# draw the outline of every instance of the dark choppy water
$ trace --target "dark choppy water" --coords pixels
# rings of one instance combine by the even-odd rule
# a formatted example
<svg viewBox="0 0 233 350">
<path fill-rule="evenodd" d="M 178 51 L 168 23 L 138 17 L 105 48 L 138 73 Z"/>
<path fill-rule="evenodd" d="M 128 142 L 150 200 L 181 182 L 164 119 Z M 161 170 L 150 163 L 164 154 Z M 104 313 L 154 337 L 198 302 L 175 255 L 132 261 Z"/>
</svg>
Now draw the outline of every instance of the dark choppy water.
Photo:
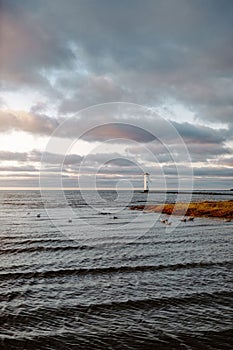
<svg viewBox="0 0 233 350">
<path fill-rule="evenodd" d="M 125 229 L 127 223 L 132 221 L 140 213 L 126 209 L 119 211 L 124 202 L 112 202 L 115 194 L 111 192 L 102 192 L 103 197 L 108 200 L 105 207 L 100 203 L 95 203 L 100 211 L 113 213 L 118 208 L 118 214 L 100 215 L 85 204 L 79 192 L 67 192 L 68 202 L 77 214 L 77 218 L 65 224 L 59 221 L 64 209 L 56 201 L 56 194 L 51 192 L 51 204 L 56 210 L 57 228 L 49 219 L 43 207 L 39 192 L 31 191 L 2 191 L 0 195 L 0 224 L 1 230 L 0 271 L 0 336 L 1 340 L 0 349 L 54 349 L 188 349 L 232 349 L 233 345 L 232 307 L 233 297 L 233 224 L 217 220 L 197 219 L 193 222 L 181 223 L 173 232 L 168 232 L 163 224 L 155 220 L 159 214 L 141 214 L 139 221 Z M 195 194 L 193 200 L 214 199 L 232 199 L 232 196 Z M 131 204 L 143 203 L 146 195 L 136 192 Z M 83 219 L 90 224 L 88 235 L 78 235 L 82 228 Z M 64 236 L 59 229 L 62 224 L 67 232 L 76 233 L 76 240 L 71 240 L 69 234 Z M 145 232 L 144 228 L 149 221 L 153 221 L 155 225 Z M 161 194 L 154 194 L 154 201 L 159 201 Z M 175 195 L 169 194 L 167 200 L 173 202 Z M 104 235 L 99 234 L 100 228 L 105 228 Z M 41 212 L 41 218 L 35 217 Z M 113 215 L 117 215 L 117 219 L 113 219 Z"/>
</svg>

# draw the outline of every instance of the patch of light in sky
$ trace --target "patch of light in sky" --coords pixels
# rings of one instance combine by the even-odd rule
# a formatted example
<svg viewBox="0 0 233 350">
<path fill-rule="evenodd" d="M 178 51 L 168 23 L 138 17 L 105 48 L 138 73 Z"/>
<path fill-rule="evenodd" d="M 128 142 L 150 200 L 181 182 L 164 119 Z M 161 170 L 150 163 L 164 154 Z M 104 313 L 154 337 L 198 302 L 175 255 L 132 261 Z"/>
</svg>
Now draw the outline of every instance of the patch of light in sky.
<svg viewBox="0 0 233 350">
<path fill-rule="evenodd" d="M 17 152 L 29 152 L 33 150 L 39 150 L 43 152 L 46 148 L 49 141 L 49 136 L 43 136 L 45 137 L 40 136 L 32 135 L 28 133 L 19 131 L 13 131 L 13 132 L 2 134 L 0 140 L 0 150 L 4 151 Z M 84 156 L 90 153 L 94 153 L 95 148 L 102 144 L 98 142 L 88 142 L 84 140 L 78 140 L 72 144 L 67 154 L 78 154 Z M 110 152 L 112 151 L 119 152 L 119 145 L 109 145 L 101 147 L 101 151 L 106 152 Z M 66 144 L 70 142 L 70 139 L 65 139 L 59 138 L 57 140 L 62 149 L 62 143 Z M 53 153 L 61 153 L 60 150 L 53 149 Z M 50 152 L 49 148 L 46 150 Z"/>
<path fill-rule="evenodd" d="M 15 132 L 5 133 L 7 134 L 2 134 L 0 140 L 0 150 L 15 152 L 28 152 L 34 149 L 43 150 L 45 147 L 48 141 L 48 137 L 44 137 L 32 135 L 24 132 L 20 132 L 14 131 Z"/>
<path fill-rule="evenodd" d="M 194 122 L 195 118 L 195 113 L 193 112 L 183 105 L 177 102 L 171 102 L 169 101 L 164 104 L 153 109 L 155 111 L 162 117 L 166 119 L 172 120 L 178 122 Z"/>
<path fill-rule="evenodd" d="M 170 101 L 166 103 L 153 109 L 163 118 L 178 122 L 179 123 L 185 123 L 185 122 L 206 126 L 210 127 L 217 130 L 217 129 L 222 128 L 227 128 L 226 124 L 213 122 L 207 120 L 199 119 L 196 110 L 195 112 L 190 109 L 186 106 L 177 102 L 170 102 Z"/>
<path fill-rule="evenodd" d="M 228 147 L 232 149 L 232 154 L 233 152 L 233 141 L 227 141 L 226 143 L 226 147 Z M 232 156 L 232 155 L 231 154 L 231 156 Z"/>
<path fill-rule="evenodd" d="M 2 92 L 1 97 L 3 99 L 4 103 L 2 110 L 6 110 L 23 111 L 27 112 L 30 111 L 32 106 L 36 105 L 41 102 L 45 104 L 46 114 L 47 114 L 52 117 L 57 115 L 57 108 L 56 104 L 52 104 L 50 100 L 45 96 L 42 96 L 39 92 L 25 91 L 21 90 L 23 91 L 7 92 Z"/>
<path fill-rule="evenodd" d="M 2 92 L 1 96 L 3 99 L 5 103 L 7 108 L 11 110 L 20 110 L 29 111 L 33 104 L 35 104 L 39 102 L 37 101 L 41 101 L 41 97 L 38 93 L 26 91 L 18 91 L 16 92 Z"/>
<path fill-rule="evenodd" d="M 104 153 L 114 153 L 114 152 L 122 154 L 124 151 L 126 147 L 125 145 L 117 144 L 111 144 L 108 142 L 89 142 L 82 140 L 78 140 L 70 147 L 69 154 L 78 154 L 82 156 L 89 155 L 87 154 Z"/>
<path fill-rule="evenodd" d="M 74 41 L 69 41 L 68 45 L 69 47 L 72 51 L 75 57 L 75 61 L 73 63 L 73 69 L 80 74 L 87 76 L 89 75 L 89 72 L 86 65 L 84 57 L 85 57 L 84 53 L 81 47 L 77 45 Z"/>
<path fill-rule="evenodd" d="M 93 152 L 93 148 L 94 150 L 99 144 L 98 142 L 94 142 L 92 143 L 82 140 L 76 140 L 71 146 L 68 153 L 71 154 L 77 154 L 83 156 L 87 155 L 88 154 Z"/>
</svg>

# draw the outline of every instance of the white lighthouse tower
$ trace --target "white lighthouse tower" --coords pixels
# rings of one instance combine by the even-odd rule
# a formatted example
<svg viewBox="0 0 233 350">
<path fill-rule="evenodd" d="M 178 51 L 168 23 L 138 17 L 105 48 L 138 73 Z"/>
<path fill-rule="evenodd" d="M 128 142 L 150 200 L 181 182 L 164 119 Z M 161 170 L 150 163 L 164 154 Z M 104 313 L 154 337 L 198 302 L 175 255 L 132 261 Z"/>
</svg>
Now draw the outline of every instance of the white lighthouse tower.
<svg viewBox="0 0 233 350">
<path fill-rule="evenodd" d="M 144 173 L 144 193 L 147 193 L 149 190 L 149 178 L 150 174 L 148 173 Z"/>
</svg>

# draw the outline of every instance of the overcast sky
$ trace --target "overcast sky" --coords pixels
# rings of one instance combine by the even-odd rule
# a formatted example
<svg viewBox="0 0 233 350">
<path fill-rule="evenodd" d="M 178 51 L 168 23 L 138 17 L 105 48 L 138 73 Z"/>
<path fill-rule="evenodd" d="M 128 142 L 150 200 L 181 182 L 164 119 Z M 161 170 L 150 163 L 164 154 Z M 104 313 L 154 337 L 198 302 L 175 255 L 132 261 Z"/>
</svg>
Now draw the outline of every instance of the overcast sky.
<svg viewBox="0 0 233 350">
<path fill-rule="evenodd" d="M 233 187 L 233 2 L 229 0 L 87 0 L 19 0 L 1 0 L 0 19 L 0 58 L 1 80 L 0 115 L 0 187 L 19 187 L 38 186 L 38 177 L 41 157 L 46 150 L 45 162 L 52 172 L 56 172 L 63 158 L 58 149 L 52 151 L 46 146 L 52 133 L 57 132 L 56 136 L 60 143 L 76 141 L 69 150 L 62 169 L 65 186 L 76 186 L 81 163 L 83 173 L 87 178 L 98 171 L 98 187 L 113 187 L 115 182 L 123 179 L 132 180 L 136 187 L 141 185 L 143 171 L 150 172 L 158 187 L 165 186 L 160 177 L 164 174 L 169 188 L 177 188 L 177 163 L 183 170 L 182 177 L 187 177 L 192 165 L 196 188 L 219 188 L 228 189 Z M 121 104 L 121 111 L 118 115 L 115 103 L 112 113 L 110 107 L 99 107 L 79 113 L 81 109 L 109 102 L 124 102 L 146 106 L 129 112 L 127 105 Z M 166 128 L 166 123 L 175 128 L 187 146 L 192 162 L 188 162 L 184 154 L 184 148 Z M 100 124 L 112 123 L 88 132 L 94 121 Z M 157 113 L 167 121 L 163 126 L 156 121 Z M 169 151 L 169 146 L 176 150 L 175 162 Z M 165 145 L 156 138 L 158 134 L 164 137 Z"/>
</svg>

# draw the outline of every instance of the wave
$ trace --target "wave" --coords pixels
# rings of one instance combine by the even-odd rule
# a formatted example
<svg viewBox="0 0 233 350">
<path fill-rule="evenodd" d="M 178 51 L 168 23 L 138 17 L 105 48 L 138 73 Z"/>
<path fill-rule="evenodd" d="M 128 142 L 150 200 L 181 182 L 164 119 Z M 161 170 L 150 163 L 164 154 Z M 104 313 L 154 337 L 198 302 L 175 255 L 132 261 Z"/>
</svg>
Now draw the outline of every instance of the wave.
<svg viewBox="0 0 233 350">
<path fill-rule="evenodd" d="M 61 350 L 65 349 L 70 350 L 94 350 L 104 350 L 108 349 L 121 350 L 148 350 L 157 349 L 164 350 L 173 349 L 173 350 L 190 349 L 197 350 L 202 349 L 217 350 L 221 349 L 230 350 L 233 342 L 233 330 L 211 332 L 201 335 L 197 339 L 195 335 L 191 334 L 178 335 L 176 336 L 160 330 L 151 331 L 148 338 L 148 333 L 146 334 L 126 330 L 121 332 L 111 332 L 106 335 L 105 333 L 98 335 L 91 333 L 86 336 L 78 333 L 64 333 L 61 335 L 39 336 L 32 339 L 30 337 L 26 339 L 9 339 L 5 338 L 2 344 L 1 350 L 18 349 L 30 350 L 36 348 L 38 350 L 52 349 Z"/>
<path fill-rule="evenodd" d="M 11 244 L 13 239 L 21 239 L 19 240 L 15 240 L 13 243 L 16 245 L 22 245 L 40 243 L 52 243 L 50 244 L 59 243 L 70 243 L 71 239 L 69 239 L 65 240 L 63 237 L 60 239 L 54 238 L 56 239 L 46 238 L 40 238 L 28 239 L 27 236 L 26 237 L 27 239 L 22 239 L 21 240 L 22 236 L 13 236 L 11 237 L 7 236 L 0 239 L 5 242 L 7 242 L 10 237 L 10 239 Z"/>
<path fill-rule="evenodd" d="M 106 315 L 122 311 L 126 313 L 132 310 L 149 311 L 153 309 L 162 309 L 166 307 L 181 307 L 185 306 L 198 305 L 199 308 L 208 305 L 208 306 L 215 305 L 219 302 L 226 307 L 230 308 L 232 304 L 233 292 L 228 290 L 222 290 L 209 293 L 205 292 L 187 294 L 183 296 L 176 296 L 156 298 L 132 299 L 105 302 L 101 303 L 77 304 L 72 306 L 64 305 L 57 308 L 41 307 L 37 307 L 36 309 L 28 310 L 22 308 L 16 315 L 11 313 L 7 310 L 3 311 L 0 320 L 2 324 L 6 322 L 12 323 L 16 318 L 21 325 L 30 320 L 30 324 L 36 323 L 40 320 L 51 320 L 69 318 L 76 317 L 78 312 L 80 315 L 85 314 L 89 315 L 89 317 L 100 316 L 106 317 Z M 7 296 L 12 299 L 17 296 L 16 294 L 12 295 L 11 294 Z"/>
<path fill-rule="evenodd" d="M 41 272 L 39 271 L 23 272 L 1 273 L 0 276 L 0 280 L 18 279 L 43 278 L 49 278 L 79 275 L 96 275 L 100 274 L 123 273 L 146 272 L 152 271 L 169 270 L 175 271 L 181 269 L 207 268 L 210 267 L 232 267 L 233 261 L 224 261 L 222 262 L 206 262 L 188 263 L 184 264 L 180 263 L 176 264 L 160 265 L 148 265 L 126 266 L 115 266 L 107 267 L 89 268 L 71 269 L 67 269 L 53 270 Z"/>
<path fill-rule="evenodd" d="M 40 252 L 55 251 L 53 252 L 59 251 L 82 250 L 86 249 L 89 250 L 94 248 L 95 247 L 84 245 L 80 246 L 61 246 L 53 247 L 49 246 L 49 247 L 42 246 L 32 247 L 18 248 L 14 248 L 0 249 L 0 255 L 8 254 L 21 253 L 25 253 Z"/>
<path fill-rule="evenodd" d="M 22 349 L 27 350 L 35 349 L 40 350 L 50 349 L 63 350 L 65 349 L 70 350 L 104 350 L 108 349 L 121 350 L 150 350 L 155 349 L 166 350 L 170 349 L 177 350 L 187 349 L 192 350 L 206 349 L 211 350 L 231 350 L 233 341 L 233 329 L 199 332 L 199 334 L 183 333 L 172 334 L 161 329 L 151 329 L 146 331 L 141 328 L 140 331 L 125 328 L 125 330 L 117 329 L 113 331 L 103 332 L 98 334 L 90 331 L 87 335 L 77 331 L 64 331 L 60 334 L 40 335 L 30 335 L 24 332 L 24 336 L 19 334 L 13 337 L 5 337 L 1 344 L 1 350 L 18 350 Z"/>
</svg>

